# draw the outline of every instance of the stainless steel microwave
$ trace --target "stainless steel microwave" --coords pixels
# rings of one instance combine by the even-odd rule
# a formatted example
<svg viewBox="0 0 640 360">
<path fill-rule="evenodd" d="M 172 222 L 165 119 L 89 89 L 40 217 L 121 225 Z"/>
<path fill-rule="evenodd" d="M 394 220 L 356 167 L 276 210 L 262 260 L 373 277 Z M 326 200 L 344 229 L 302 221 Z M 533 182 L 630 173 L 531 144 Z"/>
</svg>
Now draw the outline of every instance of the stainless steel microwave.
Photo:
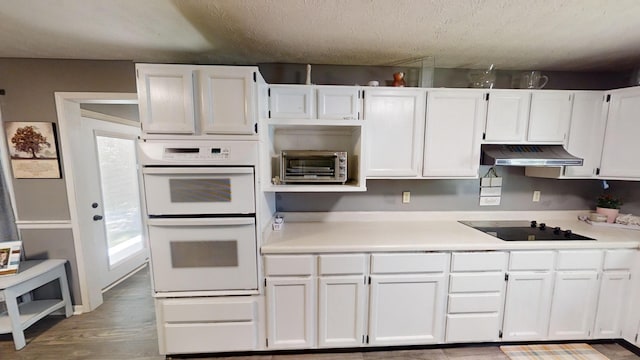
<svg viewBox="0 0 640 360">
<path fill-rule="evenodd" d="M 347 152 L 340 151 L 294 150 L 281 151 L 280 174 L 280 182 L 285 183 L 339 183 L 344 184 L 347 180 Z"/>
</svg>

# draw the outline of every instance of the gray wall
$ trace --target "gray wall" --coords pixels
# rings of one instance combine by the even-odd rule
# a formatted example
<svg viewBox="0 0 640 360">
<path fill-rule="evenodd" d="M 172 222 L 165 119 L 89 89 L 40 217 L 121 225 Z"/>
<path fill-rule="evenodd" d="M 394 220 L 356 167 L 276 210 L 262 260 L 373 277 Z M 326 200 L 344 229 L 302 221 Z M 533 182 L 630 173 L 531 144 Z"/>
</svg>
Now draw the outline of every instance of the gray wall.
<svg viewBox="0 0 640 360">
<path fill-rule="evenodd" d="M 367 180 L 367 191 L 363 193 L 278 193 L 276 197 L 278 211 L 487 211 L 532 210 L 536 211 L 553 210 L 578 210 L 595 209 L 595 200 L 602 191 L 602 182 L 598 180 L 566 180 L 534 178 L 524 176 L 524 167 L 497 167 L 498 174 L 503 178 L 502 197 L 500 206 L 479 206 L 479 180 Z M 610 191 L 621 196 L 626 200 L 620 212 L 640 214 L 640 182 L 610 181 Z M 401 204 L 402 191 L 411 191 L 411 203 Z M 532 194 L 535 189 L 541 191 L 541 202 L 532 203 Z M 481 166 L 480 174 L 484 175 L 489 167 Z"/>
<path fill-rule="evenodd" d="M 134 62 L 122 61 L 47 60 L 43 59 L 0 59 L 0 89 L 4 89 L 6 94 L 0 97 L 3 121 L 50 122 L 57 122 L 54 92 L 136 92 Z M 64 168 L 61 179 L 9 179 L 13 184 L 16 198 L 17 216 L 19 220 L 45 221 L 70 219 L 65 182 Z M 75 304 L 80 300 L 73 238 L 70 230 L 22 230 L 21 235 L 24 242 L 25 254 L 28 259 L 41 258 L 64 258 L 70 261 L 70 278 Z"/>
</svg>

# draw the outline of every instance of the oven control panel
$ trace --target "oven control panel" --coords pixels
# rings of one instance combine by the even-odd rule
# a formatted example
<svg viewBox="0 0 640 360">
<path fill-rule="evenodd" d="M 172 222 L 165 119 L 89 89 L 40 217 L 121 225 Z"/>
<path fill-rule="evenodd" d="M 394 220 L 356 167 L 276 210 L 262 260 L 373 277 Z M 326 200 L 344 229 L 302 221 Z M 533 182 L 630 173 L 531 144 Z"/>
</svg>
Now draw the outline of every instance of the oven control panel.
<svg viewBox="0 0 640 360">
<path fill-rule="evenodd" d="M 255 166 L 258 161 L 258 141 L 206 141 L 202 140 L 198 141 L 145 140 L 138 143 L 139 150 L 140 162 L 143 166 L 148 165 L 211 165 L 217 166 L 226 165 L 240 166 L 244 165 Z"/>
</svg>

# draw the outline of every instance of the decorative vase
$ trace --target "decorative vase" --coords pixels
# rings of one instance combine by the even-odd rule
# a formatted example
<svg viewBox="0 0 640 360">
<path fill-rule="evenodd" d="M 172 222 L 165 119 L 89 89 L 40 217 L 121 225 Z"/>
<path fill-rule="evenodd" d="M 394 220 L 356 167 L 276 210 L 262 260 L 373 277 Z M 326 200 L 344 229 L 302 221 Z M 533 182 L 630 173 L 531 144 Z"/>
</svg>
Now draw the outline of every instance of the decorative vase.
<svg viewBox="0 0 640 360">
<path fill-rule="evenodd" d="M 619 209 L 607 208 L 596 207 L 596 213 L 602 214 L 607 216 L 607 222 L 610 223 L 614 223 L 616 218 L 617 218 L 619 211 Z"/>
<path fill-rule="evenodd" d="M 395 87 L 403 87 L 405 86 L 404 73 L 402 72 L 397 72 L 393 74 L 394 79 L 392 85 Z"/>
</svg>

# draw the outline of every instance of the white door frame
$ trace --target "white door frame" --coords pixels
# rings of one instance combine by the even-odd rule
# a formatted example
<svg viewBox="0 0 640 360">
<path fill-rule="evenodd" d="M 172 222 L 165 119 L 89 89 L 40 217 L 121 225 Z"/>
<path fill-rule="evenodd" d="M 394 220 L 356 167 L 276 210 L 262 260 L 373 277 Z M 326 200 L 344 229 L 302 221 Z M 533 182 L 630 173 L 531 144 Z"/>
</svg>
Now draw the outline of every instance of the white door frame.
<svg viewBox="0 0 640 360">
<path fill-rule="evenodd" d="M 76 180 L 72 160 L 72 150 L 70 142 L 77 130 L 72 127 L 72 119 L 81 118 L 80 104 L 138 104 L 137 93 L 107 93 L 85 92 L 55 92 L 55 98 L 63 168 L 68 200 L 72 233 L 74 242 L 75 252 L 77 262 L 81 305 L 75 307 L 75 311 L 81 313 L 94 310 L 103 302 L 102 289 L 96 272 L 91 271 L 91 259 L 97 255 L 91 253 L 91 248 L 84 245 L 80 235 L 77 201 L 75 191 Z"/>
</svg>

